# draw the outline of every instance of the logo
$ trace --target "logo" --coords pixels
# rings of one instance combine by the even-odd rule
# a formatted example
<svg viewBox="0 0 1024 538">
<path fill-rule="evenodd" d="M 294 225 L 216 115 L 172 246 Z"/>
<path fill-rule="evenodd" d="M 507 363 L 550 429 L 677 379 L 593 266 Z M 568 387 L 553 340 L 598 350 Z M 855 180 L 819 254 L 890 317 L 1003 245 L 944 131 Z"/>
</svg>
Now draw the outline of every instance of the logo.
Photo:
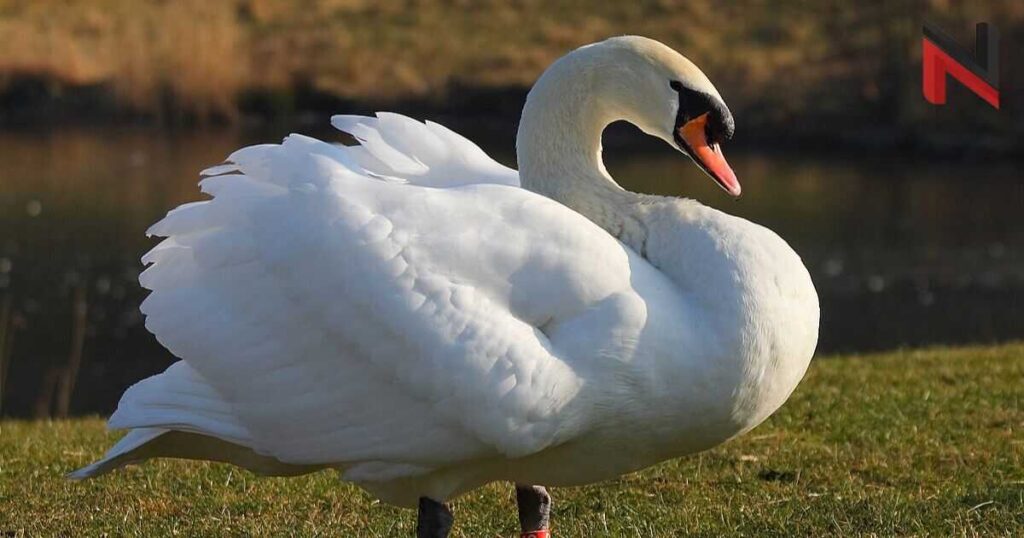
<svg viewBox="0 0 1024 538">
<path fill-rule="evenodd" d="M 948 77 L 954 78 L 975 94 L 996 109 L 1000 108 L 998 41 L 998 32 L 995 27 L 987 23 L 976 24 L 976 43 L 973 59 L 966 48 L 960 46 L 954 39 L 932 24 L 925 22 L 923 29 L 922 54 L 922 88 L 925 99 L 930 103 L 936 105 L 946 105 L 946 86 Z"/>
</svg>

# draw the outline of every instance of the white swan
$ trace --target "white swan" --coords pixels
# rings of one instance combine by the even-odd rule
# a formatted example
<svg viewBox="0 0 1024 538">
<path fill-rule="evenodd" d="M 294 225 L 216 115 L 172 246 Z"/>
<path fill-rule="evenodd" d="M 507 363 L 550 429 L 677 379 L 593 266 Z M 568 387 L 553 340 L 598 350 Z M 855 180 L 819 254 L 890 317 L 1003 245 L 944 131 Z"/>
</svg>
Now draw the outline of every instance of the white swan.
<svg viewBox="0 0 1024 538">
<path fill-rule="evenodd" d="M 578 49 L 551 65 L 528 95 L 517 139 L 519 174 L 494 162 L 472 143 L 439 125 L 382 113 L 375 118 L 338 116 L 332 122 L 362 143 L 346 148 L 293 134 L 281 144 L 243 148 L 203 175 L 202 190 L 214 198 L 177 207 L 148 231 L 167 238 L 142 259 L 150 265 L 139 281 L 152 292 L 142 306 L 148 329 L 182 361 L 128 389 L 109 425 L 131 431 L 99 461 L 72 474 L 84 479 L 151 456 L 223 460 L 266 474 L 297 474 L 329 466 L 388 503 L 420 508 L 420 536 L 444 536 L 451 518 L 442 502 L 494 480 L 517 482 L 524 531 L 546 531 L 548 497 L 541 487 L 592 483 L 715 446 L 758 425 L 785 401 L 803 376 L 816 346 L 819 314 L 815 289 L 797 254 L 772 231 L 689 200 L 636 194 L 619 188 L 601 162 L 601 133 L 610 122 L 625 120 L 679 148 L 734 196 L 741 190 L 717 143 L 732 136 L 732 117 L 715 88 L 694 64 L 656 40 L 621 36 Z"/>
</svg>

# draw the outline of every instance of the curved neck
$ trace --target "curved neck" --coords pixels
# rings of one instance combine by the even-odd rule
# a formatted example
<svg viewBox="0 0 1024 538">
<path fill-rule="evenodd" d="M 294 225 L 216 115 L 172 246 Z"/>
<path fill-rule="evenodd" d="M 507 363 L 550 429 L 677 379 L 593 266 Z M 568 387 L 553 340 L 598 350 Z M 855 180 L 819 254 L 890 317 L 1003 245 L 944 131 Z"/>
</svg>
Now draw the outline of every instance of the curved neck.
<svg viewBox="0 0 1024 538">
<path fill-rule="evenodd" d="M 616 67 L 596 55 L 581 50 L 559 60 L 546 71 L 529 93 L 522 115 L 516 141 L 519 171 L 522 187 L 560 202 L 588 218 L 641 254 L 646 233 L 637 213 L 637 202 L 642 196 L 622 189 L 608 174 L 602 159 L 602 133 L 610 123 L 625 119 L 623 112 L 602 97 L 601 84 L 609 79 L 608 70 Z"/>
<path fill-rule="evenodd" d="M 694 373 L 711 375 L 709 379 L 732 379 L 730 418 L 743 430 L 753 426 L 782 403 L 805 371 L 816 341 L 818 317 L 817 299 L 809 277 L 798 256 L 774 233 L 743 219 L 733 217 L 692 200 L 637 194 L 623 190 L 609 175 L 602 161 L 601 132 L 613 121 L 626 120 L 657 137 L 652 120 L 643 121 L 642 113 L 620 105 L 652 98 L 640 84 L 629 84 L 638 74 L 629 72 L 630 58 L 618 57 L 623 52 L 613 46 L 592 45 L 570 53 L 550 67 L 529 93 L 516 138 L 519 174 L 522 187 L 557 201 L 582 214 L 637 253 L 676 285 L 674 294 L 656 278 L 642 276 L 647 264 L 638 264 L 636 285 L 642 287 L 652 334 L 677 334 L 677 323 L 692 323 L 691 338 L 665 339 L 665 347 L 651 348 L 649 356 L 665 365 L 662 386 L 674 387 L 692 383 Z M 639 386 L 649 379 L 649 370 L 643 370 L 636 379 Z M 654 322 L 665 323 L 659 330 Z"/>
</svg>

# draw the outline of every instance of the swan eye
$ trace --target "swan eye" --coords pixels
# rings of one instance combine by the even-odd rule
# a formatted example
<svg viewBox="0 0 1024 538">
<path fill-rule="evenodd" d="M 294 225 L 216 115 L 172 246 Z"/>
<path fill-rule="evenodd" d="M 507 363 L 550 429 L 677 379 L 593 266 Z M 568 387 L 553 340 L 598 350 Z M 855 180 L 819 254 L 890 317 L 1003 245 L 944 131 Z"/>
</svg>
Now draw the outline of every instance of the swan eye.
<svg viewBox="0 0 1024 538">
<path fill-rule="evenodd" d="M 673 90 L 678 92 L 682 90 L 682 85 L 679 81 L 673 80 L 671 80 L 669 85 Z"/>
</svg>

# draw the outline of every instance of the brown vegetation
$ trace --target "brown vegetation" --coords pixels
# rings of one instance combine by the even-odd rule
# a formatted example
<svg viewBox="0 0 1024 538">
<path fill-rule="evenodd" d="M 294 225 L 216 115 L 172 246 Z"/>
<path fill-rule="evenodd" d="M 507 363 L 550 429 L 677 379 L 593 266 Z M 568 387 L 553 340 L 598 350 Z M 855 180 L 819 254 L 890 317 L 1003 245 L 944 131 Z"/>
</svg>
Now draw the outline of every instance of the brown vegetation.
<svg viewBox="0 0 1024 538">
<path fill-rule="evenodd" d="M 218 116 L 229 119 L 235 117 L 237 96 L 246 82 L 242 29 L 231 3 L 189 0 L 170 2 L 137 2 L 129 0 L 99 0 L 90 2 L 22 1 L 0 2 L 0 39 L 5 45 L 5 51 L 0 57 L 0 82 L 10 84 L 26 78 L 40 79 L 48 83 L 49 91 L 58 94 L 79 87 L 104 86 L 109 88 L 119 106 L 134 111 L 158 115 L 170 111 L 204 118 Z"/>
<path fill-rule="evenodd" d="M 921 20 L 936 20 L 965 43 L 971 43 L 974 21 L 996 21 L 1009 44 L 1024 39 L 1024 5 L 1008 1 L 904 0 L 870 7 L 862 4 L 748 1 L 740 3 L 663 0 L 625 3 L 465 1 L 379 2 L 360 0 L 174 0 L 99 0 L 72 2 L 53 0 L 0 0 L 0 95 L 26 79 L 40 82 L 49 98 L 58 100 L 79 88 L 99 88 L 113 110 L 169 120 L 184 118 L 234 120 L 246 107 L 283 115 L 310 105 L 295 97 L 313 95 L 329 100 L 382 105 L 401 101 L 442 102 L 457 110 L 460 94 L 452 89 L 526 89 L 546 65 L 571 48 L 616 34 L 638 33 L 659 39 L 686 53 L 712 75 L 735 110 L 746 112 L 744 124 L 754 128 L 840 119 L 850 122 L 902 125 L 943 120 L 921 102 L 918 63 Z M 947 121 L 972 123 L 987 110 L 967 98 L 967 114 Z M 981 118 L 981 123 L 1012 124 L 1004 115 Z M 21 103 L 8 98 L 7 109 Z"/>
</svg>

